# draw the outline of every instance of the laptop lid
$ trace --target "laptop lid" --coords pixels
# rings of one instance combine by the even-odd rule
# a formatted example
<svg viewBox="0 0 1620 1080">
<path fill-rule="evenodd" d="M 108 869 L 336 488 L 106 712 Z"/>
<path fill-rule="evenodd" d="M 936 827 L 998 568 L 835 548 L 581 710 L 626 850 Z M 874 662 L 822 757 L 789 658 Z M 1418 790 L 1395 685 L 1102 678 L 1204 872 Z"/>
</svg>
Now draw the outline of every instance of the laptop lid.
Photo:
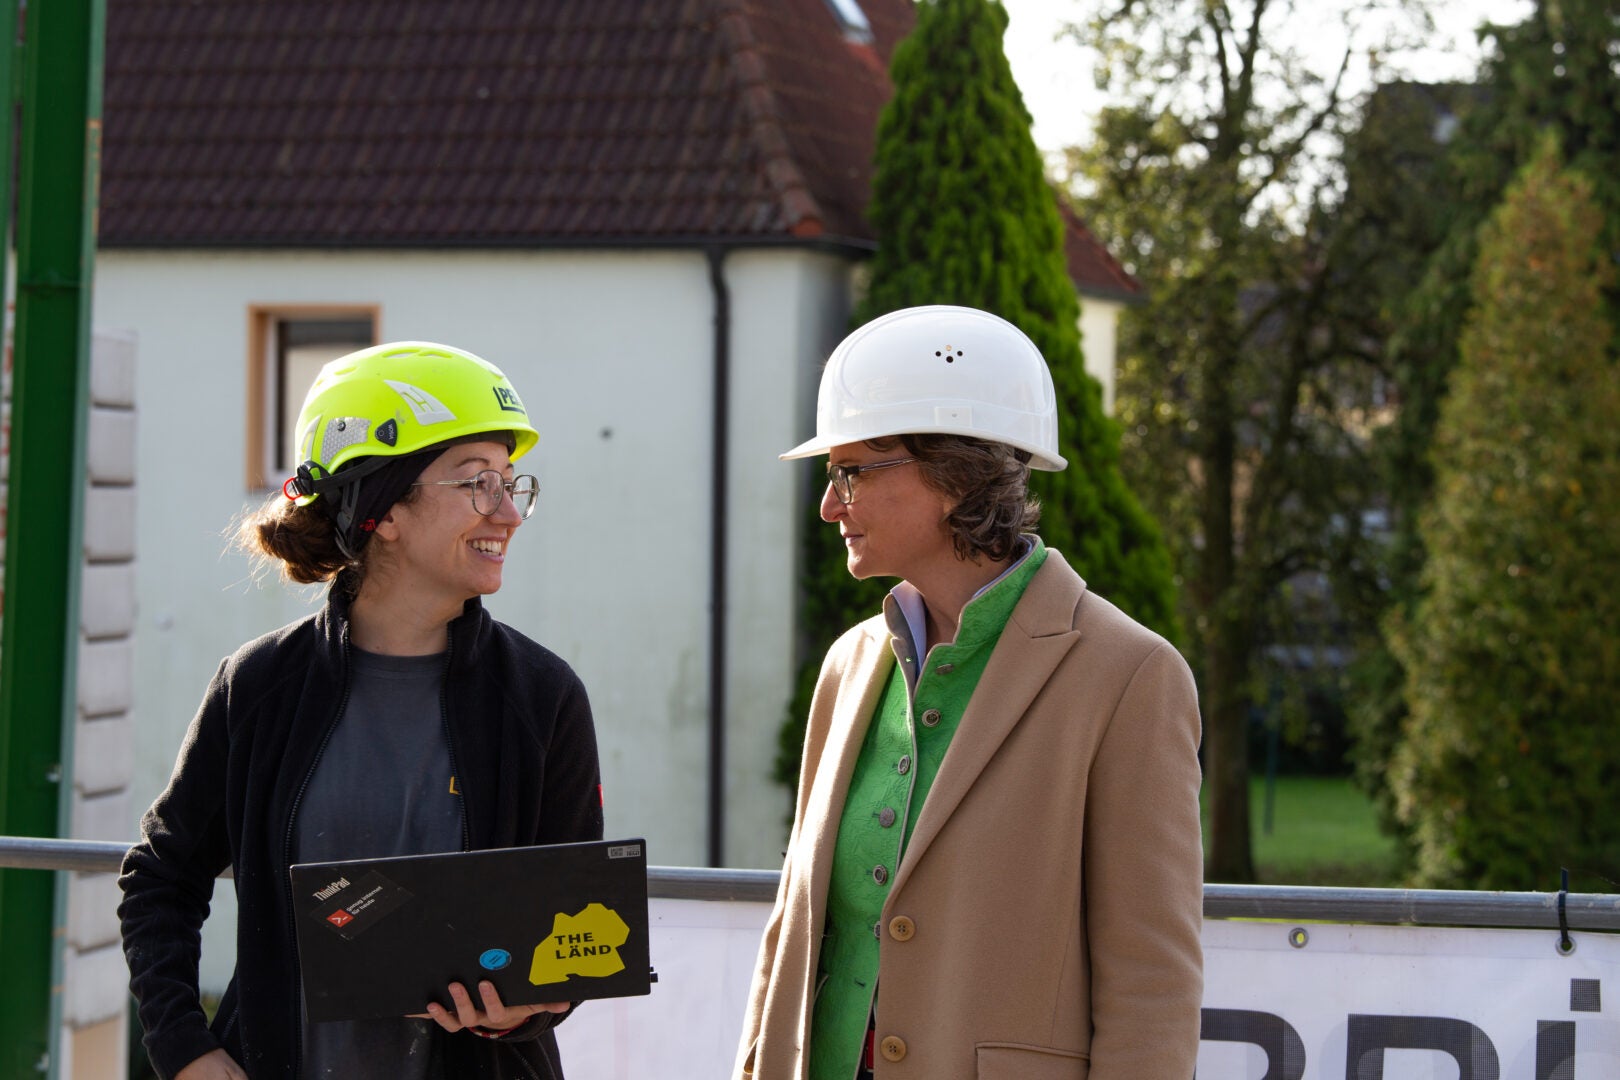
<svg viewBox="0 0 1620 1080">
<path fill-rule="evenodd" d="M 492 980 L 505 1004 L 527 1004 L 646 994 L 650 991 L 646 865 L 643 839 L 622 840 L 292 865 L 290 869 L 297 943 L 307 1014 L 315 1021 L 421 1014 L 430 1000 L 452 1008 L 447 985 L 459 980 L 477 1000 L 477 981 Z"/>
</svg>

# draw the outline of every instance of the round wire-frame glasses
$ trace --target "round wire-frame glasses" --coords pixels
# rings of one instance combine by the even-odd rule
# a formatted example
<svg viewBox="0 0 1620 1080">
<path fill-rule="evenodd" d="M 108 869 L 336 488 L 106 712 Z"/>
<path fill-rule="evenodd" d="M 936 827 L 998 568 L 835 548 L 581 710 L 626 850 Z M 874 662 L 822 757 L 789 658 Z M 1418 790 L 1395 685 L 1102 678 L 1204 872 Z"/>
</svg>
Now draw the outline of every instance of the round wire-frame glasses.
<svg viewBox="0 0 1620 1080">
<path fill-rule="evenodd" d="M 826 468 L 829 482 L 836 496 L 843 505 L 848 506 L 854 502 L 853 479 L 861 473 L 879 470 L 914 462 L 914 457 L 901 458 L 859 465 L 843 465 L 829 462 Z"/>
<path fill-rule="evenodd" d="M 483 516 L 492 516 L 498 511 L 503 497 L 509 497 L 521 518 L 527 519 L 533 511 L 539 489 L 538 478 L 529 474 L 518 475 L 507 481 L 495 470 L 482 470 L 472 477 L 464 480 L 425 482 L 416 482 L 410 486 L 448 486 L 469 488 L 475 511 Z"/>
</svg>

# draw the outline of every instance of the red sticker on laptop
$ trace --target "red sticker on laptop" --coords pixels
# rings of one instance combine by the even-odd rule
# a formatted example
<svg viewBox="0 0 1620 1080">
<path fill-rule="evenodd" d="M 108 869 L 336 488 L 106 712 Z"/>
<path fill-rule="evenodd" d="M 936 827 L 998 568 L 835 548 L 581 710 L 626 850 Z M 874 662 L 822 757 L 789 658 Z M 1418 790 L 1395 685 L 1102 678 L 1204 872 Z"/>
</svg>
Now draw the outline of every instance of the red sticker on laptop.
<svg viewBox="0 0 1620 1080">
<path fill-rule="evenodd" d="M 411 899 L 412 893 L 373 870 L 351 882 L 342 875 L 314 892 L 314 898 L 323 903 L 312 913 L 344 938 L 352 940 Z"/>
</svg>

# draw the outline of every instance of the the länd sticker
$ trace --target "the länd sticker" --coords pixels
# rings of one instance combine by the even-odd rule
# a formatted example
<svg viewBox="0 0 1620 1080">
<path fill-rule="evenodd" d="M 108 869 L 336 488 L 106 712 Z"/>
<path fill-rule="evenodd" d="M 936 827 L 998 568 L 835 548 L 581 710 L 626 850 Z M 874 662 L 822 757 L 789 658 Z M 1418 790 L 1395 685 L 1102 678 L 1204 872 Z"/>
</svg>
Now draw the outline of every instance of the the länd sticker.
<svg viewBox="0 0 1620 1080">
<path fill-rule="evenodd" d="M 561 912 L 556 915 L 551 933 L 535 948 L 529 978 L 530 984 L 539 985 L 569 981 L 570 977 L 599 978 L 614 975 L 626 968 L 617 950 L 626 943 L 630 929 L 616 912 L 600 903 L 593 902 L 573 916 Z"/>
<path fill-rule="evenodd" d="M 373 870 L 351 883 L 345 878 L 339 878 L 316 893 L 316 897 L 325 901 L 312 915 L 344 938 L 352 940 L 413 898 L 413 894 Z"/>
</svg>

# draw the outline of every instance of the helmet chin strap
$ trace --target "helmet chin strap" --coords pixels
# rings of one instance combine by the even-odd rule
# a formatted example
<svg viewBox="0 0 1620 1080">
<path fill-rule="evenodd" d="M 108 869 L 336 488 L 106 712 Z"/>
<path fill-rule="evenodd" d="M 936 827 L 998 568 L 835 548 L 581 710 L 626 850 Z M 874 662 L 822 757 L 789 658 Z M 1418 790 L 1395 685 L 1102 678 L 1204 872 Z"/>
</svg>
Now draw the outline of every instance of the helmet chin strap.
<svg viewBox="0 0 1620 1080">
<path fill-rule="evenodd" d="M 338 506 L 333 516 L 336 527 L 334 539 L 338 547 L 351 564 L 357 564 L 360 560 L 356 549 L 350 546 L 350 536 L 361 485 L 357 482 L 346 483 L 340 490 Z"/>
<path fill-rule="evenodd" d="M 370 456 L 334 474 L 325 474 L 318 462 L 309 459 L 300 465 L 295 476 L 288 481 L 286 487 L 300 496 L 320 495 L 337 501 L 330 513 L 336 526 L 334 539 L 339 549 L 351 563 L 359 563 L 357 548 L 352 541 L 361 480 L 385 467 L 396 459 L 383 456 Z"/>
</svg>

